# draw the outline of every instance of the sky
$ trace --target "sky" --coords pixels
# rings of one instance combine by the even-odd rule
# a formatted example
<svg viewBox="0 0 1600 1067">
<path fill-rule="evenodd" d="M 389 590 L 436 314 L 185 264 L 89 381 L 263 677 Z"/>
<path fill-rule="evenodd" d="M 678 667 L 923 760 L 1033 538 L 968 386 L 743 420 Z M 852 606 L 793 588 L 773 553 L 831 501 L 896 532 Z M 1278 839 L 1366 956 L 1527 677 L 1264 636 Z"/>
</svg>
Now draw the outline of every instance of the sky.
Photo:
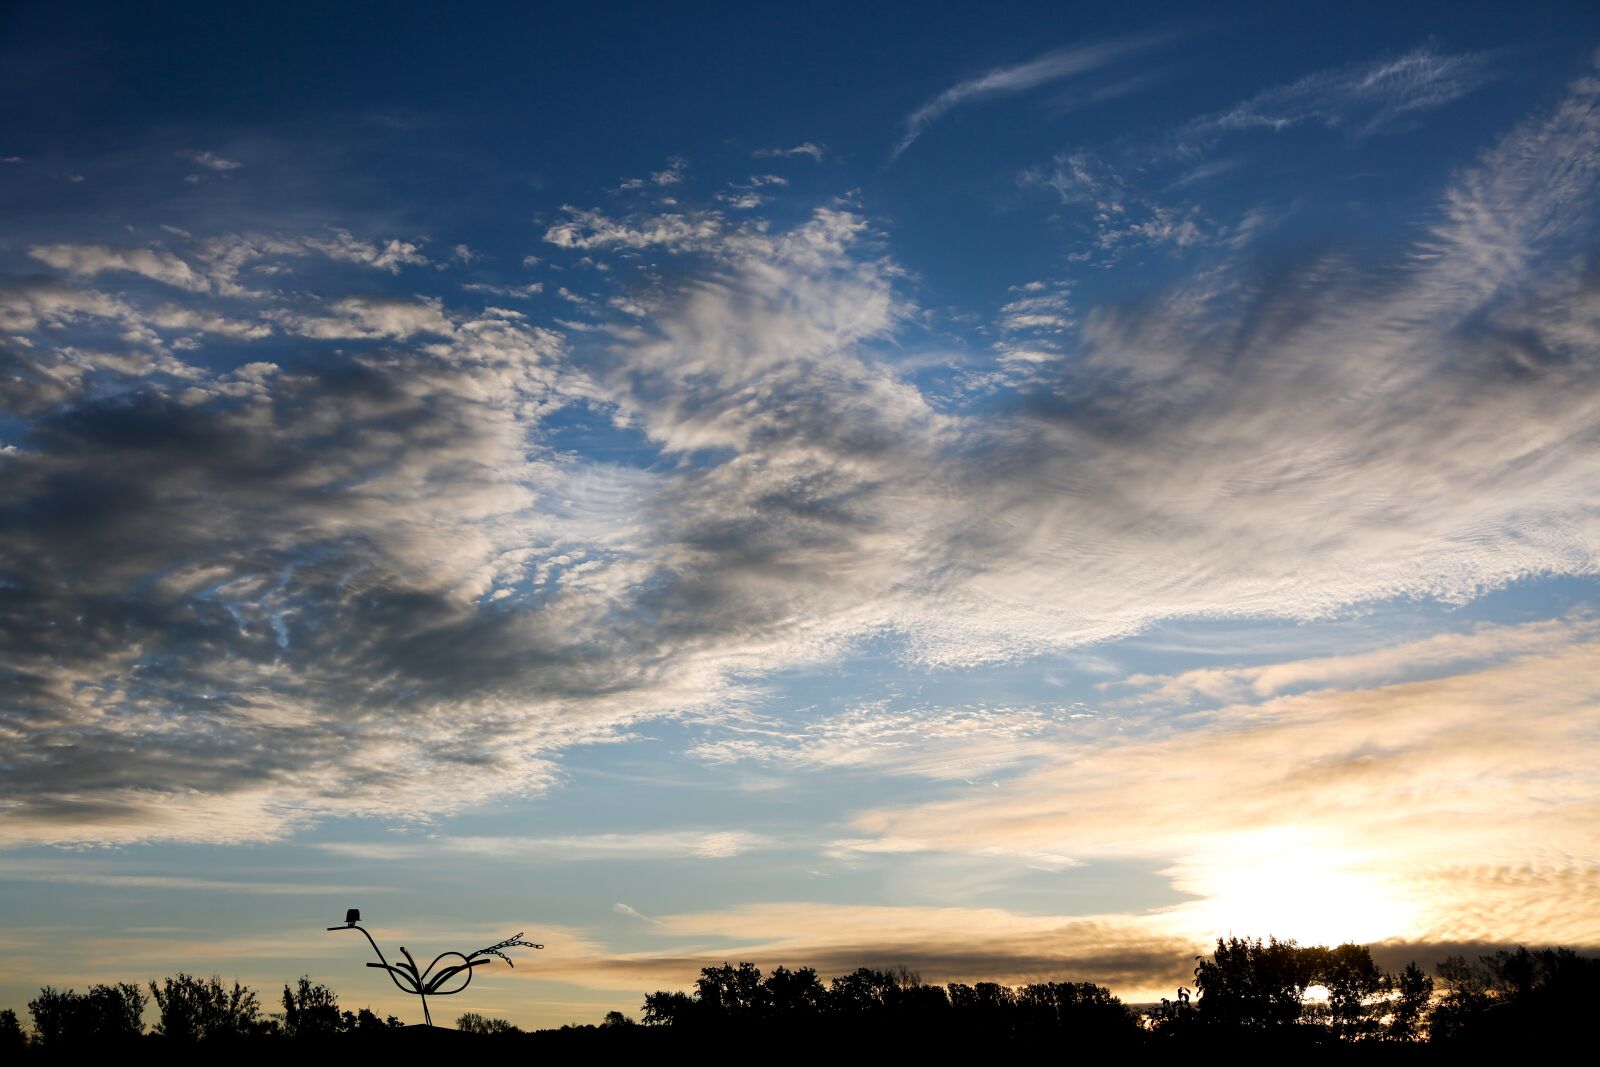
<svg viewBox="0 0 1600 1067">
<path fill-rule="evenodd" d="M 536 1026 L 595 1021 L 717 964 L 910 967 L 928 981 L 1092 979 L 1135 1001 L 1171 994 L 1212 939 L 1233 934 L 1372 943 L 1380 960 L 1429 964 L 1463 945 L 1600 943 L 1600 14 L 1591 4 L 1340 4 L 1274 5 L 338 5 L 6 5 L 0 9 L 0 973 L 0 1005 L 22 1010 L 36 989 L 195 972 L 274 989 L 306 973 L 353 1007 L 421 1014 L 365 967 L 366 945 L 324 929 L 358 906 L 385 948 L 469 950 L 521 930 L 540 943 L 445 1005 Z"/>
</svg>

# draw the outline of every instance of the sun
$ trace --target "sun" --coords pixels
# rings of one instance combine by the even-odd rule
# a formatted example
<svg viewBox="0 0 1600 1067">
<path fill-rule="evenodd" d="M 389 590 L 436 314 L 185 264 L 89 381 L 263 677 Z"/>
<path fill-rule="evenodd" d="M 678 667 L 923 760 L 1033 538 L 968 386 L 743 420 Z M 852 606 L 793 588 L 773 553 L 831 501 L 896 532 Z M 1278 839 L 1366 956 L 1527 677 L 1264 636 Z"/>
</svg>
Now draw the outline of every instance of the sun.
<svg viewBox="0 0 1600 1067">
<path fill-rule="evenodd" d="M 1176 888 L 1200 898 L 1172 909 L 1173 917 L 1193 934 L 1208 939 L 1221 936 L 1271 936 L 1307 944 L 1370 943 L 1408 935 L 1415 928 L 1418 909 L 1379 865 L 1379 856 L 1373 851 L 1327 841 L 1322 836 L 1291 827 L 1229 835 L 1201 854 L 1186 857 L 1168 871 Z"/>
</svg>

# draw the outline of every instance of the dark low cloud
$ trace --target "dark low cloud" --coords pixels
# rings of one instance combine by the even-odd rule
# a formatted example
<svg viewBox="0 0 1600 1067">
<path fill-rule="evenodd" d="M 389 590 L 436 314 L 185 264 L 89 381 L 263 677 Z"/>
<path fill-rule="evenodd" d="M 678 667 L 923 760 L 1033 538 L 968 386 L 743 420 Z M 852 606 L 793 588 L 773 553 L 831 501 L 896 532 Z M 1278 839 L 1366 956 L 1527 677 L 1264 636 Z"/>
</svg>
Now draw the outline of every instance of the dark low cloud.
<svg viewBox="0 0 1600 1067">
<path fill-rule="evenodd" d="M 1501 952 L 1513 952 L 1523 947 L 1535 950 L 1548 947 L 1565 947 L 1587 956 L 1600 955 L 1600 945 L 1589 943 L 1565 944 L 1561 946 L 1550 946 L 1534 943 L 1481 941 L 1392 940 L 1369 945 L 1374 961 L 1392 973 L 1404 969 L 1408 964 L 1415 963 L 1430 976 L 1436 974 L 1435 965 L 1452 956 L 1460 956 L 1474 962 L 1483 956 L 1491 956 Z"/>
<path fill-rule="evenodd" d="M 639 671 L 597 632 L 579 653 L 552 623 L 562 596 L 544 613 L 483 609 L 478 594 L 507 545 L 470 527 L 508 520 L 530 505 L 525 469 L 507 473 L 528 442 L 512 401 L 539 402 L 549 389 L 525 379 L 498 395 L 449 356 L 414 352 L 385 352 L 254 381 L 220 376 L 192 385 L 157 383 L 53 393 L 46 371 L 20 355 L 16 411 L 30 415 L 22 445 L 7 457 L 6 504 L 0 511 L 0 562 L 7 580 L 1 635 L 11 723 L 7 783 L 13 815 L 94 837 L 99 811 L 122 832 L 124 811 L 146 810 L 174 789 L 212 794 L 282 790 L 292 804 L 364 796 L 383 807 L 382 792 L 433 764 L 471 766 L 526 783 L 526 770 L 498 752 L 504 739 L 466 740 L 492 713 L 454 727 L 428 720 L 439 703 L 516 704 L 529 691 L 547 701 L 628 690 Z M 538 364 L 545 340 L 507 325 L 499 339 Z M 80 798 L 84 793 L 107 797 L 101 808 Z"/>
<path fill-rule="evenodd" d="M 1192 986 L 1196 946 L 1177 940 L 1136 948 L 1054 952 L 1040 947 L 1037 937 L 957 948 L 949 945 L 868 941 L 859 944 L 829 945 L 809 952 L 788 948 L 776 954 L 740 950 L 598 959 L 567 976 L 602 988 L 648 980 L 665 989 L 690 989 L 702 968 L 752 961 L 767 972 L 778 966 L 815 968 L 824 981 L 863 967 L 892 971 L 903 967 L 930 984 L 994 982 L 1015 986 L 1038 982 L 1091 982 L 1136 995 L 1155 990 L 1173 991 L 1180 985 Z"/>
<path fill-rule="evenodd" d="M 1126 996 L 1157 995 L 1191 982 L 1195 955 L 1210 946 L 1120 916 L 1095 918 L 1023 915 L 996 909 L 788 904 L 742 906 L 724 911 L 657 917 L 651 934 L 693 946 L 623 954 L 603 953 L 581 943 L 568 945 L 541 960 L 541 977 L 562 979 L 599 988 L 678 989 L 691 987 L 701 968 L 751 961 L 767 972 L 777 966 L 814 967 L 824 980 L 865 967 L 892 970 L 903 966 L 930 983 L 993 981 L 1014 985 L 1050 981 L 1094 981 Z M 701 946 L 711 937 L 725 946 L 711 951 Z"/>
</svg>

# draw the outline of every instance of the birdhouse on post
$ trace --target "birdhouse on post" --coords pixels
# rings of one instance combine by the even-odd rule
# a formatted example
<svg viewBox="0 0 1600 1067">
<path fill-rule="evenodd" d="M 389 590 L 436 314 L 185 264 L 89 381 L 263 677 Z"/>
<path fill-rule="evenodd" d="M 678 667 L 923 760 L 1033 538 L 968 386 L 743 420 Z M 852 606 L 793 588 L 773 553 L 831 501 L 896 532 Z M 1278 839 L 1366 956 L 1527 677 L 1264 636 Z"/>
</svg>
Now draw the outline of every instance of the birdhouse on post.
<svg viewBox="0 0 1600 1067">
<path fill-rule="evenodd" d="M 420 996 L 426 1025 L 432 1026 L 427 1000 L 428 995 L 440 996 L 457 994 L 470 984 L 476 967 L 489 965 L 497 957 L 514 966 L 504 950 L 514 947 L 544 948 L 542 944 L 524 941 L 520 932 L 507 939 L 469 954 L 454 952 L 441 953 L 425 968 L 419 966 L 404 946 L 399 949 L 406 961 L 390 965 L 369 932 L 359 925 L 360 909 L 347 909 L 345 926 L 328 927 L 328 931 L 357 928 L 367 938 L 380 962 L 366 964 L 371 968 L 383 969 L 389 974 L 394 984 L 404 992 Z M 461 963 L 434 969 L 447 957 L 456 957 Z M 458 978 L 460 984 L 451 986 Z"/>
</svg>

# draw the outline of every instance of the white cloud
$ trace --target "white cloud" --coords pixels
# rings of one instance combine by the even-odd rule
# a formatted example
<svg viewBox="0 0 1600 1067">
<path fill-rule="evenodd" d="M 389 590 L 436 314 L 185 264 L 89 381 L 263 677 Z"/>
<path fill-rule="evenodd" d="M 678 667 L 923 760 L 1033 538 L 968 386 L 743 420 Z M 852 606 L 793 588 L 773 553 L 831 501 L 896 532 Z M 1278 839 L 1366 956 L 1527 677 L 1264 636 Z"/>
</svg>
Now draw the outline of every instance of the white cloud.
<svg viewBox="0 0 1600 1067">
<path fill-rule="evenodd" d="M 182 157 L 208 169 L 220 173 L 226 173 L 240 168 L 242 164 L 238 162 L 226 159 L 208 150 L 188 150 L 177 153 Z"/>
<path fill-rule="evenodd" d="M 789 148 L 772 148 L 758 149 L 752 153 L 754 158 L 779 158 L 803 156 L 811 159 L 815 162 L 821 162 L 827 153 L 826 146 L 807 141 Z"/>
<path fill-rule="evenodd" d="M 398 274 L 403 266 L 428 265 L 430 261 L 423 255 L 417 245 L 397 239 L 391 239 L 381 245 L 355 238 L 348 230 L 334 228 L 332 238 L 300 238 L 302 244 L 335 260 L 358 263 Z"/>
<path fill-rule="evenodd" d="M 285 328 L 303 336 L 325 339 L 359 339 L 390 338 L 405 339 L 419 333 L 448 336 L 454 333 L 454 326 L 444 314 L 438 301 L 425 299 L 414 301 L 395 298 L 369 296 L 343 298 L 330 306 L 331 315 L 280 314 L 277 319 Z"/>
<path fill-rule="evenodd" d="M 259 234 L 227 234 L 194 241 L 195 253 L 217 293 L 224 296 L 266 299 L 273 294 L 252 289 L 241 283 L 241 278 L 254 273 L 264 278 L 274 277 L 290 269 L 280 261 L 297 259 L 312 254 L 322 255 L 339 262 L 355 263 L 396 274 L 405 266 L 425 266 L 431 263 L 415 243 L 394 239 L 378 242 L 359 239 L 347 230 L 333 228 L 331 237 Z"/>
<path fill-rule="evenodd" d="M 544 285 L 541 281 L 522 285 L 497 285 L 486 283 L 470 283 L 462 285 L 463 291 L 485 293 L 518 299 L 526 299 L 539 294 L 544 290 Z"/>
<path fill-rule="evenodd" d="M 739 193 L 718 193 L 716 199 L 726 204 L 731 210 L 753 210 L 762 206 L 767 201 L 764 197 L 752 192 L 743 192 Z"/>
<path fill-rule="evenodd" d="M 671 251 L 705 247 L 723 231 L 720 221 L 716 216 L 690 216 L 671 214 L 644 217 L 632 223 L 615 221 L 595 210 L 582 210 L 568 206 L 563 208 L 569 219 L 549 226 L 545 234 L 545 241 L 562 248 L 585 250 L 621 247 L 629 248 L 664 247 Z"/>
<path fill-rule="evenodd" d="M 658 186 L 664 186 L 680 184 L 683 180 L 688 168 L 688 162 L 682 157 L 675 156 L 670 159 L 667 167 L 650 175 L 651 182 Z"/>
<path fill-rule="evenodd" d="M 43 326 L 56 326 L 83 315 L 105 318 L 124 318 L 132 314 L 130 306 L 117 298 L 92 290 L 83 290 L 56 283 L 25 282 L 0 288 L 0 330 L 19 334 L 36 330 Z"/>
<path fill-rule="evenodd" d="M 119 340 L 129 344 L 158 348 L 161 342 L 154 330 L 191 330 L 222 335 L 241 340 L 257 340 L 271 335 L 271 325 L 257 321 L 233 319 L 214 311 L 164 304 L 145 311 L 128 301 L 98 291 L 78 289 L 55 283 L 30 282 L 0 289 L 0 329 L 24 334 L 42 329 L 60 329 L 83 318 L 113 320 L 124 330 Z"/>
<path fill-rule="evenodd" d="M 258 340 L 272 335 L 272 327 L 265 322 L 232 319 L 209 310 L 178 307 L 174 305 L 164 305 L 150 314 L 147 319 L 150 324 L 163 329 L 174 330 L 191 330 L 222 335 L 242 340 Z"/>
<path fill-rule="evenodd" d="M 102 351 L 83 349 L 68 346 L 57 351 L 62 361 L 61 368 L 88 371 L 106 371 L 130 377 L 142 378 L 155 374 L 164 374 L 183 379 L 198 379 L 204 375 L 202 370 L 162 351 L 137 349 L 114 351 Z"/>
<path fill-rule="evenodd" d="M 29 255 L 51 266 L 77 276 L 91 277 L 106 272 L 130 272 L 185 290 L 203 292 L 210 288 L 207 280 L 191 268 L 189 264 L 167 251 L 137 248 L 123 248 L 94 244 L 54 244 L 30 247 Z"/>
<path fill-rule="evenodd" d="M 1071 327 L 1076 321 L 1071 301 L 1071 285 L 1059 283 L 1047 286 L 1043 283 L 1032 283 L 1021 289 L 1019 295 L 1000 308 L 999 325 L 1005 333 L 1059 334 Z"/>
<path fill-rule="evenodd" d="M 641 190 L 650 186 L 663 187 L 675 186 L 682 183 L 688 171 L 688 161 L 680 156 L 674 156 L 669 159 L 667 166 L 661 170 L 653 172 L 646 178 L 631 178 L 623 180 L 616 188 L 615 192 L 629 192 Z"/>
</svg>

